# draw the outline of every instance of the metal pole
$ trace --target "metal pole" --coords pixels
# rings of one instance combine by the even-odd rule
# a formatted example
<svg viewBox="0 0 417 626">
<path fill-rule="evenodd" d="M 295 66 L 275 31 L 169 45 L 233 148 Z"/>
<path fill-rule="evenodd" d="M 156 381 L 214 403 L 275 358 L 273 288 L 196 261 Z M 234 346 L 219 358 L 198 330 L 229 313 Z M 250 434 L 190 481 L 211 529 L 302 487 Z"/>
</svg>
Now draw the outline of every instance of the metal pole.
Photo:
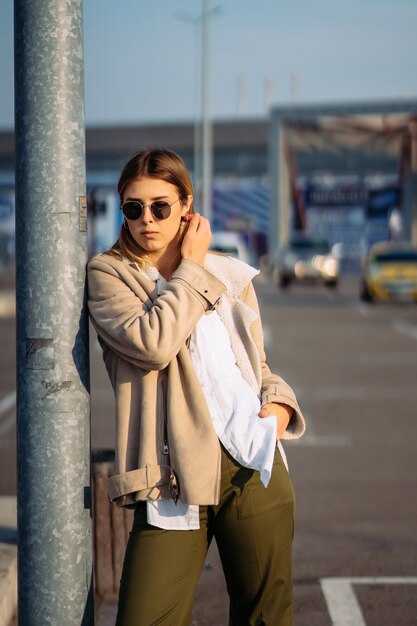
<svg viewBox="0 0 417 626">
<path fill-rule="evenodd" d="M 202 27 L 202 212 L 205 217 L 211 221 L 212 215 L 211 197 L 212 185 L 212 130 L 210 118 L 210 92 L 209 88 L 210 84 L 210 79 L 209 72 L 210 66 L 209 39 L 210 35 L 209 31 L 210 13 L 210 0 L 203 0 Z"/>
<path fill-rule="evenodd" d="M 93 624 L 92 569 L 89 450 L 90 446 L 88 345 L 88 327 L 85 303 L 85 265 L 87 260 L 85 150 L 83 87 L 82 0 L 15 0 L 16 204 L 17 268 L 17 399 L 18 511 L 18 607 L 20 626 L 84 626 Z"/>
</svg>

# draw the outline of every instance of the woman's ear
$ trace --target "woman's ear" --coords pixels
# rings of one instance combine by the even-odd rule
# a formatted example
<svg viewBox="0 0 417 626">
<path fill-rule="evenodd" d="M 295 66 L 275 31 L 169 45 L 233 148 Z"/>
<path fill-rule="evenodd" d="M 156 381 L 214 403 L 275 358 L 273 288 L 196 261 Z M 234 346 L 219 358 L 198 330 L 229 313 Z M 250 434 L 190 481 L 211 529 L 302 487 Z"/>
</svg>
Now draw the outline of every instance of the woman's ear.
<svg viewBox="0 0 417 626">
<path fill-rule="evenodd" d="M 185 211 L 184 215 L 189 212 L 190 209 L 193 201 L 193 196 L 188 194 L 186 202 L 184 206 L 186 210 Z"/>
</svg>

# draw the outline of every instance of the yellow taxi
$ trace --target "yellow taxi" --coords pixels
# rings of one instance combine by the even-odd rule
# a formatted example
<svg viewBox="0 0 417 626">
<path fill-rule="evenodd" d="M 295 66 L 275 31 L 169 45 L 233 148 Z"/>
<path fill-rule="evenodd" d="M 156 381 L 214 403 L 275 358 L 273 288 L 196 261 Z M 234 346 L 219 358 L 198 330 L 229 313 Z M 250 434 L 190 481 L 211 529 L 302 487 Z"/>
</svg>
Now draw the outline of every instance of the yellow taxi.
<svg viewBox="0 0 417 626">
<path fill-rule="evenodd" d="M 372 246 L 364 263 L 361 283 L 360 296 L 362 300 L 370 302 L 375 300 L 386 301 L 417 301 L 417 247 L 407 242 L 391 242 L 378 242 Z"/>
</svg>

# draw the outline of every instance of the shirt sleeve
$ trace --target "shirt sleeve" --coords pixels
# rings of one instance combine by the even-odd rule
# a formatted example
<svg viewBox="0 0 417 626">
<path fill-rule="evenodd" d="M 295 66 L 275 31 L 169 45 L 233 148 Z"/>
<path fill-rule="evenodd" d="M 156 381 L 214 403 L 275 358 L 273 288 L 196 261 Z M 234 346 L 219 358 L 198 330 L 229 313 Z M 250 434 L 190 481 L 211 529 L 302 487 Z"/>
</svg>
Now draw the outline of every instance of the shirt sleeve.
<svg viewBox="0 0 417 626">
<path fill-rule="evenodd" d="M 257 313 L 257 319 L 251 324 L 251 333 L 258 350 L 260 358 L 262 375 L 261 396 L 261 405 L 272 402 L 286 404 L 290 406 L 293 410 L 293 414 L 291 418 L 286 431 L 283 436 L 284 439 L 293 439 L 298 438 L 304 434 L 306 426 L 304 418 L 293 390 L 279 375 L 272 372 L 267 364 L 266 359 L 262 327 L 258 302 L 252 281 L 241 296 L 244 302 Z"/>
</svg>

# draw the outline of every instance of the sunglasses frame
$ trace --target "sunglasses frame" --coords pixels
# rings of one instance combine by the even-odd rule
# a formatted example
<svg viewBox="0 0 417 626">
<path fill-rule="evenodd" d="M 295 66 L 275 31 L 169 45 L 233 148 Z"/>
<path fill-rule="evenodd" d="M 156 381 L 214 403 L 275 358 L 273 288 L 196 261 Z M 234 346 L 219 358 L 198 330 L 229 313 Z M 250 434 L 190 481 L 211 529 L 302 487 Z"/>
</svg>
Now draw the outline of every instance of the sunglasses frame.
<svg viewBox="0 0 417 626">
<path fill-rule="evenodd" d="M 161 221 L 166 219 L 170 217 L 171 213 L 171 208 L 174 204 L 180 200 L 178 197 L 176 200 L 171 203 L 161 200 L 157 200 L 147 205 L 142 204 L 139 200 L 128 200 L 124 202 L 120 205 L 120 209 L 122 210 L 123 214 L 126 219 L 135 220 L 140 218 L 143 214 L 145 208 L 149 207 L 152 215 L 156 220 Z M 138 206 L 139 214 L 135 217 L 129 217 L 125 214 L 124 207 L 130 203 L 136 204 Z M 163 205 L 168 207 L 169 211 L 166 216 L 160 217 L 155 213 L 154 205 L 158 204 Z M 156 208 L 156 211 L 160 211 L 161 209 Z"/>
</svg>

